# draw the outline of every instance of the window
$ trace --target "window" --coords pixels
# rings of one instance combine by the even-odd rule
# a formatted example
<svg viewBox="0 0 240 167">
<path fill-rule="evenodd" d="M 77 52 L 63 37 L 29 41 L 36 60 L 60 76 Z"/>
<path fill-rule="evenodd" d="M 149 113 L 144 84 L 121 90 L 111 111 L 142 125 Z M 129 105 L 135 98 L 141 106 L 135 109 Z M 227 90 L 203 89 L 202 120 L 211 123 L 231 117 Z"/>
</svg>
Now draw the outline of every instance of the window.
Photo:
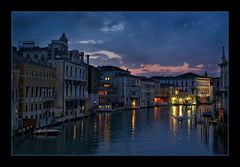
<svg viewBox="0 0 240 167">
<path fill-rule="evenodd" d="M 33 111 L 33 104 L 31 104 L 31 110 L 29 111 Z"/>
<path fill-rule="evenodd" d="M 36 59 L 38 59 L 38 54 L 35 54 L 34 57 Z"/>
<path fill-rule="evenodd" d="M 33 119 L 33 115 L 31 115 L 31 119 Z"/>
<path fill-rule="evenodd" d="M 25 56 L 28 58 L 30 58 L 30 55 L 28 54 Z"/>
<path fill-rule="evenodd" d="M 48 55 L 48 59 L 51 59 L 52 57 L 50 53 Z"/>
<path fill-rule="evenodd" d="M 83 69 L 83 79 L 85 79 L 85 71 Z"/>
<path fill-rule="evenodd" d="M 32 71 L 32 76 L 34 76 L 33 69 Z"/>
<path fill-rule="evenodd" d="M 39 72 L 39 77 L 42 77 L 42 72 Z"/>
<path fill-rule="evenodd" d="M 105 77 L 105 80 L 110 80 L 110 77 Z"/>
<path fill-rule="evenodd" d="M 66 66 L 66 76 L 68 76 L 68 66 Z"/>
<path fill-rule="evenodd" d="M 36 77 L 38 77 L 38 71 L 36 71 L 35 74 Z"/>
<path fill-rule="evenodd" d="M 38 87 L 36 87 L 36 97 L 38 97 Z"/>
<path fill-rule="evenodd" d="M 71 78 L 72 76 L 72 68 L 71 66 L 70 73 Z"/>
<path fill-rule="evenodd" d="M 39 105 L 39 109 L 41 110 L 41 102 Z"/>
<path fill-rule="evenodd" d="M 26 71 L 27 75 L 26 73 L 27 77 L 29 75 L 29 71 L 27 69 Z"/>
<path fill-rule="evenodd" d="M 83 97 L 84 95 L 85 90 L 84 92 L 85 89 L 85 86 L 83 86 Z"/>
<path fill-rule="evenodd" d="M 31 97 L 33 97 L 34 86 L 33 88 L 32 86 L 31 93 Z"/>
<path fill-rule="evenodd" d="M 26 90 L 26 98 L 28 98 L 29 87 L 27 85 Z"/>
<path fill-rule="evenodd" d="M 77 78 L 77 68 L 75 68 L 75 78 Z"/>
<path fill-rule="evenodd" d="M 81 69 L 79 69 L 79 78 L 81 78 Z"/>
<path fill-rule="evenodd" d="M 39 119 L 41 119 L 41 114 L 39 114 Z"/>
<path fill-rule="evenodd" d="M 16 89 L 16 98 L 18 101 L 18 89 Z"/>
<path fill-rule="evenodd" d="M 40 90 L 39 97 L 43 96 L 42 95 L 42 87 L 40 87 Z"/>
<path fill-rule="evenodd" d="M 28 105 L 25 106 L 25 110 L 27 113 L 28 109 Z"/>
<path fill-rule="evenodd" d="M 37 104 L 35 104 L 35 111 L 37 111 Z"/>
</svg>

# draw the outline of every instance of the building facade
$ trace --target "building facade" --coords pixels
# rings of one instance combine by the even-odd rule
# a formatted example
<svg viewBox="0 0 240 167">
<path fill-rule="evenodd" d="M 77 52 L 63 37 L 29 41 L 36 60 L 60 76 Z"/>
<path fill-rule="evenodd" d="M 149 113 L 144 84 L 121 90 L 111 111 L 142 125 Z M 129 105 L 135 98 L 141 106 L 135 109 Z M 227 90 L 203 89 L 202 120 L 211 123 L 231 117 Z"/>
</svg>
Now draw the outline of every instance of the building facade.
<svg viewBox="0 0 240 167">
<path fill-rule="evenodd" d="M 88 93 L 89 97 L 88 102 L 89 109 L 90 111 L 94 111 L 98 108 L 99 104 L 98 87 L 99 89 L 100 83 L 100 73 L 99 69 L 91 65 L 88 65 Z"/>
<path fill-rule="evenodd" d="M 55 59 L 55 67 L 57 71 L 56 76 L 56 90 L 55 107 L 56 117 L 73 116 L 71 117 L 79 116 L 80 113 L 86 112 L 87 107 L 86 104 L 86 100 L 88 99 L 87 86 L 87 74 L 86 65 L 81 65 L 76 62 L 73 62 L 66 59 L 60 59 L 62 58 L 58 59 Z"/>
<path fill-rule="evenodd" d="M 175 93 L 170 93 L 172 94 L 170 100 L 173 103 L 181 104 L 188 103 L 194 104 L 199 103 L 208 103 L 212 102 L 213 98 L 212 97 L 212 87 L 210 84 L 211 78 L 206 76 L 202 76 L 192 73 L 186 73 L 181 75 L 173 77 L 151 77 L 154 79 L 158 80 L 159 83 L 163 85 L 169 85 L 170 89 L 175 91 Z"/>
<path fill-rule="evenodd" d="M 54 105 L 56 118 L 64 120 L 69 119 L 80 117 L 84 115 L 88 112 L 87 102 L 88 96 L 88 87 L 87 83 L 88 73 L 88 65 L 84 61 L 84 53 L 77 50 L 68 51 L 68 40 L 64 32 L 61 36 L 58 40 L 52 40 L 48 47 L 48 56 L 51 61 L 56 69 L 56 87 L 55 107 Z"/>
<path fill-rule="evenodd" d="M 23 57 L 24 53 L 19 55 L 13 56 L 13 62 L 20 71 L 19 76 L 19 117 L 22 121 L 22 127 L 27 127 L 31 126 L 34 128 L 39 128 L 51 124 L 54 120 L 54 98 L 55 84 L 56 70 L 49 64 L 38 63 L 34 61 L 29 57 L 25 58 Z"/>
<path fill-rule="evenodd" d="M 221 62 L 218 64 L 220 67 L 220 88 L 221 100 L 220 105 L 221 109 L 219 115 L 219 119 L 226 122 L 229 112 L 229 65 L 228 61 L 225 56 L 225 53 L 224 48 L 223 46 L 223 50 Z"/>
<path fill-rule="evenodd" d="M 99 109 L 107 109 L 118 108 L 122 103 L 122 101 L 118 101 L 118 87 L 119 83 L 118 77 L 121 75 L 130 75 L 130 72 L 126 70 L 124 70 L 118 67 L 112 66 L 102 66 L 97 68 L 100 70 L 100 84 L 98 93 L 99 95 Z"/>
<path fill-rule="evenodd" d="M 155 99 L 155 97 L 159 96 L 159 94 L 160 96 L 160 92 L 155 92 L 156 81 L 152 79 L 143 77 L 141 79 L 141 101 L 140 103 L 141 107 L 151 107 L 155 105 L 154 101 Z M 157 93 L 158 93 L 159 93 L 158 95 Z"/>
<path fill-rule="evenodd" d="M 119 75 L 117 82 L 117 103 L 119 107 L 128 108 L 140 108 L 140 98 L 141 94 L 140 93 L 141 83 L 141 79 L 140 77 L 128 74 L 122 74 L 124 75 Z"/>
<path fill-rule="evenodd" d="M 16 68 L 15 65 L 12 65 L 11 74 L 11 121 L 11 130 L 14 131 L 17 129 L 21 128 L 22 126 L 21 118 L 19 118 L 19 69 Z"/>
</svg>

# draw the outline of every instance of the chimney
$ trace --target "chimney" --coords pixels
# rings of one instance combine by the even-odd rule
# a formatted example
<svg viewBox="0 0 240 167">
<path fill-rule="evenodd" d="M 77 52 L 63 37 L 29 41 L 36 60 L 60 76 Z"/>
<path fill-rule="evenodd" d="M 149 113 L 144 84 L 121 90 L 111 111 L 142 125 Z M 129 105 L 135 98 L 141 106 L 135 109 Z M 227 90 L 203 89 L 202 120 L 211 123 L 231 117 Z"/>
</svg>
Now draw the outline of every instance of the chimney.
<svg viewBox="0 0 240 167">
<path fill-rule="evenodd" d="M 87 63 L 89 66 L 89 54 L 85 55 L 87 56 Z"/>
<path fill-rule="evenodd" d="M 207 71 L 206 70 L 204 76 L 207 77 L 208 75 Z"/>
<path fill-rule="evenodd" d="M 83 61 L 84 52 L 80 52 L 80 57 L 82 63 Z"/>
</svg>

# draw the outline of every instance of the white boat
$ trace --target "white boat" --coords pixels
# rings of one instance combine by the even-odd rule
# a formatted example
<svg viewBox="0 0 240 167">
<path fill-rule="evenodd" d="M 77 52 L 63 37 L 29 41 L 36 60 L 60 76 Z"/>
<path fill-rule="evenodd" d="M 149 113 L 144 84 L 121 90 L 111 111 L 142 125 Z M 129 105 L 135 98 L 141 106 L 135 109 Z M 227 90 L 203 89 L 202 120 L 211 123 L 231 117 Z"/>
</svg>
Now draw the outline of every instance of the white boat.
<svg viewBox="0 0 240 167">
<path fill-rule="evenodd" d="M 55 136 L 60 134 L 60 130 L 54 129 L 38 129 L 40 130 L 35 130 L 34 133 L 34 135 L 38 135 L 51 136 Z"/>
</svg>

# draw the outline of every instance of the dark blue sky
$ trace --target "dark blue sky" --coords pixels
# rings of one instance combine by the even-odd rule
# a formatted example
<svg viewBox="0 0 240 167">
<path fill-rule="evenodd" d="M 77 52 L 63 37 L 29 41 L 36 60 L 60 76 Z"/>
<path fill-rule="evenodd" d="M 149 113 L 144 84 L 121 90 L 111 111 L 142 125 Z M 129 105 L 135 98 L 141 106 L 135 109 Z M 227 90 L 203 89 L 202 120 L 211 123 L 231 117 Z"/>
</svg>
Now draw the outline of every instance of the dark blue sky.
<svg viewBox="0 0 240 167">
<path fill-rule="evenodd" d="M 222 46 L 225 46 L 225 55 L 228 56 L 228 12 L 12 12 L 12 42 L 14 46 L 18 46 L 18 41 L 27 40 L 38 40 L 40 46 L 46 46 L 54 39 L 58 39 L 64 31 L 69 40 L 69 50 L 77 49 L 86 52 L 90 54 L 90 63 L 96 66 L 101 65 L 115 65 L 130 70 L 133 74 L 149 76 L 154 75 L 175 75 L 186 72 L 194 72 L 202 75 L 206 69 L 210 76 L 219 76 L 219 68 L 217 64 L 220 62 L 222 51 Z"/>
</svg>

